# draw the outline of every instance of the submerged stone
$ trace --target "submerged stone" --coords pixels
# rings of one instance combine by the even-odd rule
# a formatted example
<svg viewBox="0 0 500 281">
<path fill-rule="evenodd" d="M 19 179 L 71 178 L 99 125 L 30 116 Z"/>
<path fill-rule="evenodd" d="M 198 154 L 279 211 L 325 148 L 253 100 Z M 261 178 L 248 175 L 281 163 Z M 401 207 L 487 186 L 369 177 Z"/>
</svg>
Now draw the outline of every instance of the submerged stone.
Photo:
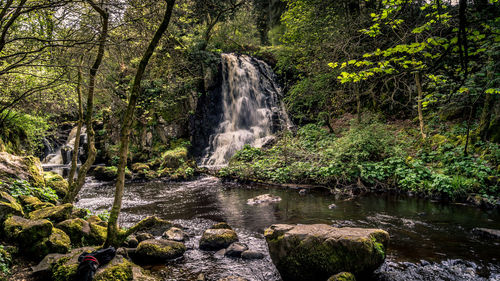
<svg viewBox="0 0 500 281">
<path fill-rule="evenodd" d="M 298 281 L 307 280 L 325 280 L 331 276 L 340 272 L 351 272 L 356 276 L 362 276 L 370 274 L 382 264 L 385 258 L 385 252 L 390 235 L 385 231 L 379 229 L 347 228 L 337 228 L 322 224 L 304 225 L 296 225 L 276 224 L 265 230 L 265 235 L 271 257 L 273 261 L 284 280 Z"/>
<path fill-rule="evenodd" d="M 269 194 L 263 194 L 247 200 L 247 204 L 250 205 L 266 204 L 271 203 L 275 203 L 281 201 L 281 198 L 278 196 L 273 195 Z"/>
<path fill-rule="evenodd" d="M 181 242 L 185 241 L 188 237 L 187 233 L 186 233 L 182 230 L 176 227 L 172 227 L 163 234 L 163 237 L 169 240 L 178 241 L 176 242 Z"/>
<path fill-rule="evenodd" d="M 474 234 L 483 238 L 494 240 L 500 240 L 500 230 L 496 229 L 480 228 L 474 228 L 472 231 Z"/>
<path fill-rule="evenodd" d="M 199 244 L 199 248 L 203 250 L 218 250 L 224 248 L 226 248 L 233 243 L 238 241 L 237 235 L 235 231 L 228 229 L 207 229 L 203 234 L 200 240 Z"/>
<path fill-rule="evenodd" d="M 178 242 L 169 240 L 161 239 L 150 239 L 140 242 L 135 253 L 137 260 L 144 262 L 163 262 L 167 260 L 174 259 L 182 256 L 186 250 L 185 244 Z"/>
<path fill-rule="evenodd" d="M 242 253 L 247 250 L 248 250 L 248 246 L 246 244 L 238 242 L 234 242 L 226 249 L 225 256 L 232 257 L 241 257 Z"/>
<path fill-rule="evenodd" d="M 253 259 L 263 259 L 265 255 L 259 252 L 248 250 L 245 251 L 241 253 L 241 258 L 250 260 Z"/>
<path fill-rule="evenodd" d="M 211 227 L 209 228 L 213 229 L 228 229 L 232 230 L 232 228 L 225 222 L 220 222 L 215 224 Z"/>
</svg>

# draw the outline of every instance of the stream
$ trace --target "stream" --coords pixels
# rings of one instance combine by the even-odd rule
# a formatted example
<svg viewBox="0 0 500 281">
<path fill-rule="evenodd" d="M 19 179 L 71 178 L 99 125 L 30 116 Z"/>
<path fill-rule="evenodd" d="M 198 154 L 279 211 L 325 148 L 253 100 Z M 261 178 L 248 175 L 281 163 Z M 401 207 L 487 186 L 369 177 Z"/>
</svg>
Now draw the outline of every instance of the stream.
<svg viewBox="0 0 500 281">
<path fill-rule="evenodd" d="M 183 258 L 164 265 L 153 265 L 146 267 L 166 280 L 194 280 L 202 272 L 208 280 L 215 280 L 231 275 L 239 276 L 251 280 L 273 281 L 281 279 L 270 258 L 263 234 L 265 228 L 275 223 L 309 224 L 322 223 L 340 227 L 344 226 L 381 228 L 389 232 L 391 237 L 386 261 L 370 280 L 500 280 L 500 243 L 477 238 L 470 232 L 474 227 L 500 228 L 500 214 L 498 210 L 486 211 L 463 205 L 443 204 L 422 199 L 386 194 L 373 194 L 346 201 L 337 201 L 326 191 L 313 191 L 301 196 L 297 190 L 223 182 L 214 177 L 203 177 L 197 180 L 186 182 L 151 182 L 126 184 L 120 221 L 121 226 L 129 227 L 147 216 L 155 216 L 182 225 L 191 238 L 185 243 L 188 249 Z M 204 230 L 219 221 L 225 221 L 234 228 L 242 242 L 247 244 L 250 249 L 265 253 L 265 258 L 261 260 L 246 260 L 215 256 L 213 252 L 200 251 L 197 246 Z M 81 192 L 77 206 L 99 213 L 109 210 L 113 202 L 114 184 L 101 182 L 89 178 Z M 280 196 L 282 200 L 278 203 L 253 206 L 245 204 L 248 199 L 264 193 Z M 332 209 L 328 208 L 332 204 L 337 206 Z"/>
</svg>

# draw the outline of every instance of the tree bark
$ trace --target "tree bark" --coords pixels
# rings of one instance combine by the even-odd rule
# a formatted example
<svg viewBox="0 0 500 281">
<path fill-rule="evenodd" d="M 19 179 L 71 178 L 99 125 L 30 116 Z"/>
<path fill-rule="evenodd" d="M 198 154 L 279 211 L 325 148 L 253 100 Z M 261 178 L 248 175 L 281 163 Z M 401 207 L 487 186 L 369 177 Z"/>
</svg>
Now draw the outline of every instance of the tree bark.
<svg viewBox="0 0 500 281">
<path fill-rule="evenodd" d="M 97 151 L 95 147 L 95 135 L 92 124 L 93 120 L 93 110 L 96 76 L 104 55 L 106 41 L 108 33 L 108 29 L 109 15 L 107 11 L 102 8 L 92 0 L 86 0 L 92 7 L 95 10 L 100 14 L 102 22 L 102 28 L 99 40 L 99 46 L 96 59 L 90 70 L 89 83 L 87 99 L 86 117 L 85 121 L 87 129 L 88 144 L 89 148 L 87 160 L 80 168 L 77 179 L 69 188 L 68 194 L 66 196 L 63 201 L 66 203 L 74 202 L 75 199 L 85 182 L 85 178 L 87 174 L 94 162 L 96 157 Z"/>
<path fill-rule="evenodd" d="M 73 151 L 71 167 L 68 178 L 68 186 L 72 186 L 74 182 L 74 179 L 77 168 L 80 142 L 81 131 L 83 124 L 83 115 L 82 98 L 81 91 L 82 75 L 81 71 L 83 60 L 83 56 L 81 56 L 77 72 L 77 89 L 76 87 L 78 98 L 78 116 L 79 116 Z"/>
<path fill-rule="evenodd" d="M 139 64 L 134 80 L 126 111 L 124 116 L 120 135 L 119 164 L 118 163 L 117 179 L 115 187 L 115 195 L 113 204 L 108 222 L 107 237 L 104 247 L 113 246 L 117 247 L 121 244 L 121 240 L 125 238 L 124 235 L 120 235 L 118 225 L 118 218 L 121 208 L 124 188 L 125 172 L 127 161 L 129 140 L 132 122 L 137 100 L 140 94 L 140 84 L 149 61 L 162 36 L 168 27 L 172 12 L 175 0 L 166 0 L 167 4 L 167 7 L 162 21 L 143 56 Z"/>
<path fill-rule="evenodd" d="M 415 74 L 415 81 L 417 88 L 417 104 L 418 116 L 420 128 L 420 132 L 423 139 L 427 138 L 426 137 L 426 135 L 424 132 L 424 122 L 422 108 L 422 103 L 423 93 L 421 84 L 420 73 L 418 72 L 416 73 Z"/>
</svg>

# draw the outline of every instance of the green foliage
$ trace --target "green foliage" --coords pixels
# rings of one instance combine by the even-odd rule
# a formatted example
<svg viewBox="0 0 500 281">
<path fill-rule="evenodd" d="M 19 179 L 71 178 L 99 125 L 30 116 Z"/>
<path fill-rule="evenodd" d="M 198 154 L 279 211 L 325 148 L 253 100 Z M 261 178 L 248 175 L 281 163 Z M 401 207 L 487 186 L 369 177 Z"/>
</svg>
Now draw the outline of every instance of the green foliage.
<svg viewBox="0 0 500 281">
<path fill-rule="evenodd" d="M 411 135 L 379 122 L 370 116 L 362 122 L 353 121 L 349 129 L 341 137 L 336 137 L 320 126 L 311 124 L 300 128 L 295 137 L 285 133 L 274 147 L 267 149 L 259 149 L 246 146 L 231 159 L 229 166 L 219 172 L 220 176 L 255 180 L 263 182 L 324 184 L 337 186 L 363 183 L 369 186 L 394 187 L 427 195 L 442 194 L 452 198 L 461 198 L 470 193 L 478 193 L 484 195 L 498 195 L 500 172 L 497 167 L 499 145 L 477 143 L 474 148 L 479 156 L 463 156 L 463 147 L 460 136 L 453 134 L 453 128 L 447 136 L 436 135 L 421 143 L 417 134 Z"/>
<path fill-rule="evenodd" d="M 21 153 L 24 149 L 29 154 L 38 152 L 41 147 L 43 138 L 47 135 L 47 132 L 50 127 L 46 119 L 42 117 L 35 116 L 16 111 L 0 113 L 0 120 L 4 120 L 0 124 L 0 138 L 6 146 L 7 152 L 17 154 Z"/>
<path fill-rule="evenodd" d="M 6 278 L 10 273 L 10 269 L 12 264 L 12 260 L 10 254 L 5 250 L 3 245 L 0 245 L 0 280 L 7 280 Z"/>
<path fill-rule="evenodd" d="M 42 187 L 34 186 L 30 185 L 27 181 L 23 180 L 17 180 L 9 184 L 3 183 L 4 188 L 14 197 L 16 198 L 22 195 L 38 197 L 42 201 L 50 202 L 55 203 L 57 202 L 59 198 L 54 190 L 48 187 Z"/>
<path fill-rule="evenodd" d="M 105 211 L 98 213 L 97 216 L 102 220 L 107 222 L 109 219 L 110 214 L 109 211 L 105 210 Z"/>
</svg>

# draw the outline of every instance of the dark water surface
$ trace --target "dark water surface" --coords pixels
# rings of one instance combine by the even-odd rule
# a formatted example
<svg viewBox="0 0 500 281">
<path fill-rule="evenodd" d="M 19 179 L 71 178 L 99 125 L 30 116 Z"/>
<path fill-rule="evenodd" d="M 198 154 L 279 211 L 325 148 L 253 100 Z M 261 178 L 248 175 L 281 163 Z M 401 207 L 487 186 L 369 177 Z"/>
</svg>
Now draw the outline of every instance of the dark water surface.
<svg viewBox="0 0 500 281">
<path fill-rule="evenodd" d="M 236 275 L 252 280 L 281 280 L 269 256 L 263 233 L 265 228 L 276 223 L 298 223 L 302 224 L 323 223 L 336 226 L 373 227 L 384 229 L 390 233 L 391 239 L 388 251 L 387 261 L 371 279 L 378 280 L 500 280 L 500 243 L 491 241 L 484 241 L 471 234 L 472 228 L 479 227 L 500 229 L 500 215 L 498 210 L 486 211 L 466 206 L 435 203 L 428 200 L 384 194 L 364 196 L 348 201 L 335 201 L 333 196 L 323 191 L 314 191 L 302 196 L 297 190 L 224 183 L 215 178 L 207 177 L 195 181 L 174 183 L 154 182 L 126 184 L 120 221 L 122 226 L 130 226 L 148 216 L 153 215 L 181 224 L 192 238 L 186 243 L 188 250 L 183 259 L 164 266 L 151 268 L 167 280 L 194 280 L 199 273 L 204 273 L 208 280 L 214 280 L 230 275 Z M 266 256 L 264 260 L 250 261 L 214 256 L 213 252 L 199 251 L 197 247 L 201 235 L 206 228 L 218 221 L 226 221 L 236 230 L 241 242 L 248 244 L 250 249 L 263 252 Z M 113 200 L 114 185 L 88 181 L 81 193 L 77 206 L 87 208 L 98 213 L 109 210 Z M 246 204 L 248 199 L 266 193 L 281 196 L 281 202 L 272 204 L 252 206 Z M 335 204 L 337 208 L 329 209 L 330 204 Z"/>
</svg>

